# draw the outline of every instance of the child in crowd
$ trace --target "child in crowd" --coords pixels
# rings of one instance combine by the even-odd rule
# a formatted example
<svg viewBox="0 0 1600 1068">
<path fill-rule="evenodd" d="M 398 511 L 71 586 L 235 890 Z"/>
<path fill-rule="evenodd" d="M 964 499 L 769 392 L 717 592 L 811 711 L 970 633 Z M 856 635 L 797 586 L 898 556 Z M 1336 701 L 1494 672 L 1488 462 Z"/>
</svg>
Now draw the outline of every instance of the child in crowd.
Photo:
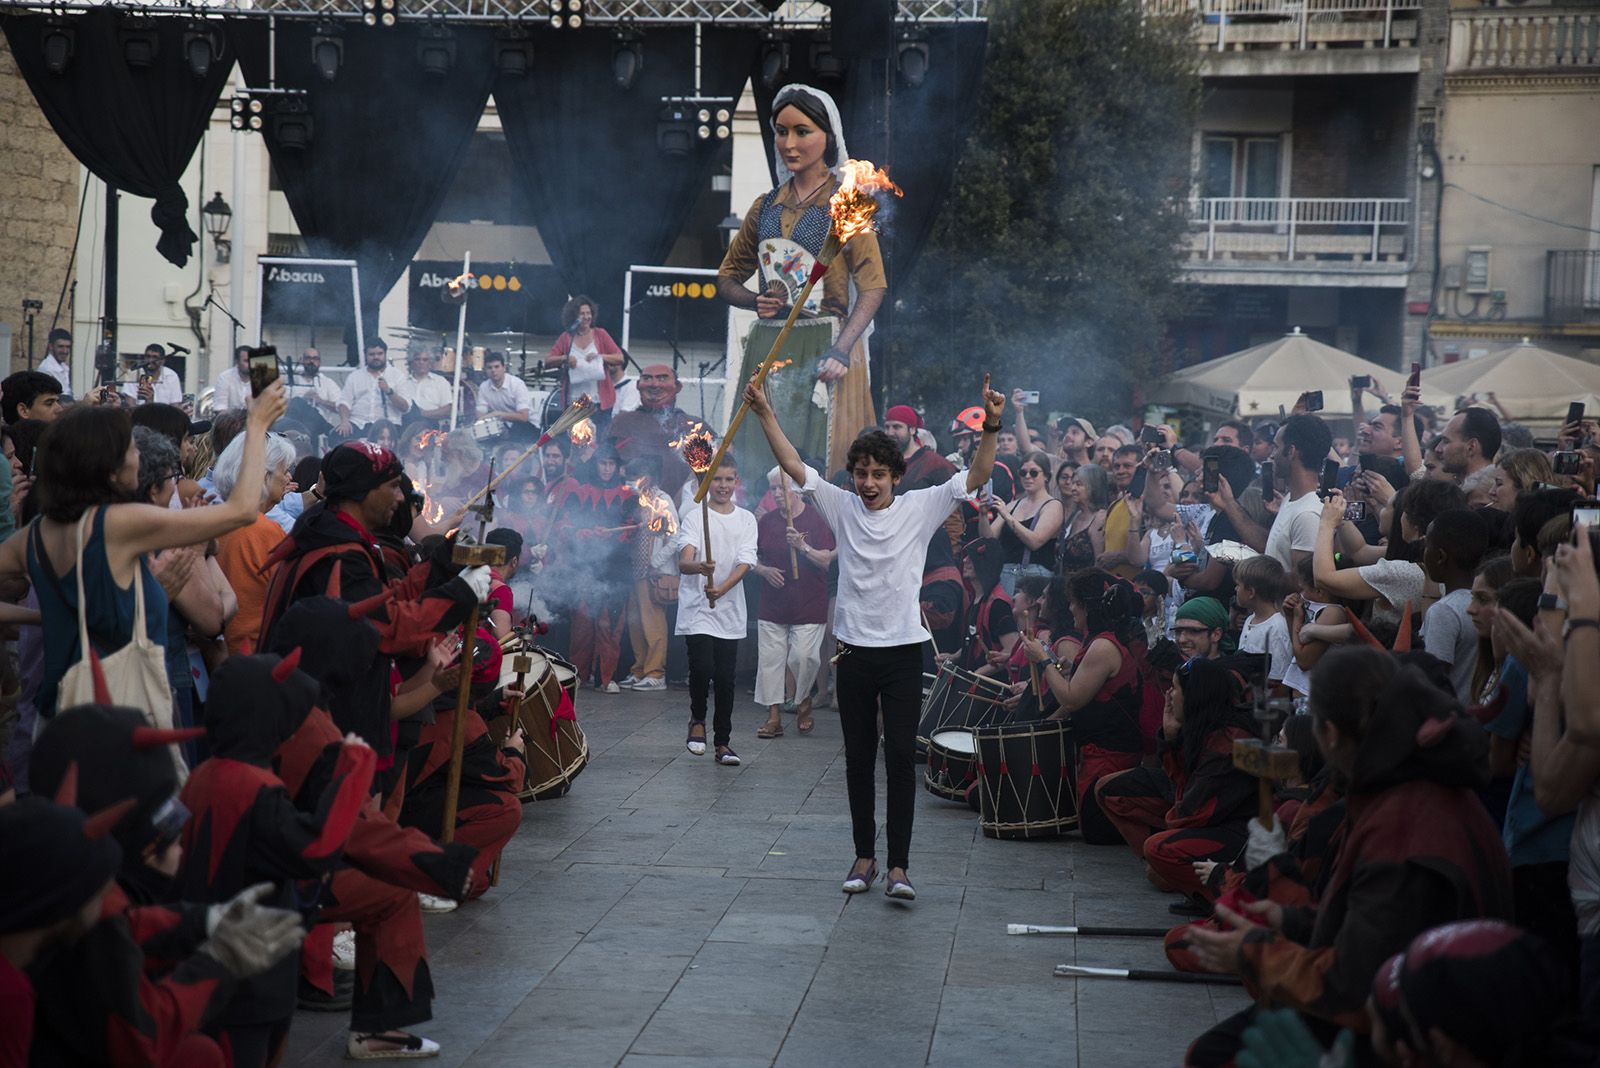
<svg viewBox="0 0 1600 1068">
<path fill-rule="evenodd" d="M 1286 587 L 1286 575 L 1280 563 L 1273 557 L 1259 555 L 1242 561 L 1234 566 L 1235 602 L 1248 613 L 1240 630 L 1238 649 L 1240 653 L 1269 654 L 1267 677 L 1271 683 L 1282 684 L 1294 658 L 1287 619 L 1280 609 L 1284 597 L 1289 591 Z"/>
<path fill-rule="evenodd" d="M 736 767 L 741 761 L 729 745 L 738 643 L 747 631 L 746 602 L 739 585 L 758 560 L 758 524 L 753 514 L 732 503 L 739 476 L 732 454 L 725 456 L 713 475 L 709 498 L 710 560 L 702 558 L 707 544 L 700 508 L 685 508 L 678 534 L 680 585 L 676 633 L 686 637 L 689 657 L 691 714 L 686 745 L 690 753 L 702 756 L 706 750 L 705 720 L 708 695 L 714 695 L 714 742 L 717 763 Z"/>
<path fill-rule="evenodd" d="M 1345 610 L 1329 593 L 1314 581 L 1312 557 L 1300 561 L 1295 568 L 1299 591 L 1285 597 L 1281 609 L 1289 633 L 1292 661 L 1284 675 L 1283 684 L 1295 694 L 1297 701 L 1310 695 L 1310 673 L 1331 646 L 1349 641 L 1354 633 Z"/>
<path fill-rule="evenodd" d="M 1430 524 L 1426 536 L 1423 564 L 1430 580 L 1441 583 L 1445 595 L 1428 608 L 1423 620 L 1422 635 L 1425 650 L 1446 665 L 1458 699 L 1466 706 L 1472 703 L 1472 682 L 1478 654 L 1478 636 L 1468 612 L 1471 602 L 1471 588 L 1475 572 L 1489 546 L 1491 533 L 1487 523 L 1475 512 L 1465 509 L 1454 509 L 1442 513 Z"/>
<path fill-rule="evenodd" d="M 1138 573 L 1133 580 L 1142 601 L 1141 621 L 1144 627 L 1148 644 L 1154 646 L 1160 639 L 1170 637 L 1170 631 L 1181 596 L 1177 595 L 1178 586 L 1159 570 L 1147 569 Z"/>
</svg>

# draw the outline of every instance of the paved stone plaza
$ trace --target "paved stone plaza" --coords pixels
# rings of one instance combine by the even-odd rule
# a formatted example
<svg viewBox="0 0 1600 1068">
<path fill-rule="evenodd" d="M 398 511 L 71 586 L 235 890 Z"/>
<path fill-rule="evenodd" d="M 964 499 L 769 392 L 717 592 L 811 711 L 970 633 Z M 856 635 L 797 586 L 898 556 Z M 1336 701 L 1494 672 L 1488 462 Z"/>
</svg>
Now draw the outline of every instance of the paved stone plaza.
<svg viewBox="0 0 1600 1068">
<path fill-rule="evenodd" d="M 1055 963 L 1165 965 L 1157 940 L 1007 937 L 1006 922 L 1165 925 L 1170 897 L 1151 889 L 1127 849 L 1085 846 L 1076 838 L 1027 842 L 989 840 L 970 811 L 920 791 L 910 873 L 920 896 L 910 906 L 886 900 L 881 878 L 869 893 L 847 899 L 838 888 L 852 860 L 841 737 L 835 713 L 821 709 L 814 732 L 768 741 L 754 737 L 763 715 L 741 686 L 733 742 L 744 766 L 726 769 L 684 750 L 687 692 L 580 696 L 578 714 L 591 746 L 591 761 L 567 798 L 527 805 L 520 833 L 507 849 L 501 884 L 477 902 L 426 920 L 436 997 L 434 1021 L 416 1030 L 443 1044 L 442 1065 L 661 1068 L 741 1068 L 852 1065 L 1076 1065 L 1093 1068 L 1176 1065 L 1194 1034 L 1247 1004 L 1239 987 L 1055 979 Z M 301 1013 L 295 1018 L 286 1065 L 333 1065 L 342 1061 L 347 1014 Z"/>
</svg>

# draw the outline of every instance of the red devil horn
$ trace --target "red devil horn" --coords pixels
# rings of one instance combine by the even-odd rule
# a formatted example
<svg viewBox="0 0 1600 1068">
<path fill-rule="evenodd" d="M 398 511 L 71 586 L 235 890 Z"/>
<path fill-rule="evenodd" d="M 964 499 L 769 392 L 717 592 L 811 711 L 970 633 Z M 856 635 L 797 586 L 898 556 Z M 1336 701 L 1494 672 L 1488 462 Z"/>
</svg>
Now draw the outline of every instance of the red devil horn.
<svg viewBox="0 0 1600 1068">
<path fill-rule="evenodd" d="M 102 705 L 109 705 L 113 703 L 103 671 L 101 662 L 92 644 L 88 650 L 95 703 Z"/>
<path fill-rule="evenodd" d="M 298 667 L 301 657 L 301 647 L 296 646 L 271 670 L 274 681 L 281 683 L 285 682 Z"/>
<path fill-rule="evenodd" d="M 69 763 L 63 774 L 53 799 L 56 803 L 66 807 L 76 807 L 78 772 L 78 764 L 74 761 Z"/>
<path fill-rule="evenodd" d="M 342 600 L 342 560 L 336 559 L 329 576 L 326 594 L 330 598 Z"/>
<path fill-rule="evenodd" d="M 197 739 L 205 736 L 205 727 L 185 728 L 172 728 L 168 729 L 149 727 L 135 727 L 131 735 L 131 744 L 135 750 L 146 750 Z"/>
<path fill-rule="evenodd" d="M 1408 601 L 1402 611 L 1398 632 L 1393 650 L 1395 653 L 1410 652 L 1412 645 L 1412 604 Z"/>
<path fill-rule="evenodd" d="M 108 834 L 126 815 L 137 804 L 134 798 L 126 798 L 113 804 L 88 817 L 85 822 L 84 835 L 88 840 L 97 840 Z"/>
<path fill-rule="evenodd" d="M 1385 648 L 1382 644 L 1361 622 L 1356 616 L 1350 615 L 1349 620 L 1358 638 L 1366 644 L 1374 648 L 1382 650 Z"/>
<path fill-rule="evenodd" d="M 386 590 L 363 601 L 350 603 L 348 610 L 348 616 L 353 619 L 362 619 L 374 614 L 385 606 L 391 597 L 391 592 Z"/>
</svg>

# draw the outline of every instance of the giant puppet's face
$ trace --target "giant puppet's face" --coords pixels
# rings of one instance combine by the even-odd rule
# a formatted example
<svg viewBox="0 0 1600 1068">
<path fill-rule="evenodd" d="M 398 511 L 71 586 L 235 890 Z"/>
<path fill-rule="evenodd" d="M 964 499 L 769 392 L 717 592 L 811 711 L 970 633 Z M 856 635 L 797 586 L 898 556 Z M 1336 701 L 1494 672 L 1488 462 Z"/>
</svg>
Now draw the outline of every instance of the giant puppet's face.
<svg viewBox="0 0 1600 1068">
<path fill-rule="evenodd" d="M 797 107 L 788 104 L 773 117 L 775 146 L 785 166 L 794 174 L 804 173 L 823 159 L 828 143 L 828 134 Z"/>
</svg>

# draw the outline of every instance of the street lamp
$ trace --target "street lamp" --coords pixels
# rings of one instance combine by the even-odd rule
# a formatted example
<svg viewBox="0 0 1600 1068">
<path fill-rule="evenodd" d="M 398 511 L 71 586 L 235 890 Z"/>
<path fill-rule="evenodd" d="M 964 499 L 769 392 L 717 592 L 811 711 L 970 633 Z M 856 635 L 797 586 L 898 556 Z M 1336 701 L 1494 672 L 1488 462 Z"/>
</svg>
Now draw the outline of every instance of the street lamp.
<svg viewBox="0 0 1600 1068">
<path fill-rule="evenodd" d="M 218 191 L 214 193 L 212 200 L 205 205 L 202 211 L 206 230 L 213 240 L 217 264 L 228 264 L 231 258 L 231 241 L 226 237 L 231 223 L 232 210 Z"/>
</svg>

